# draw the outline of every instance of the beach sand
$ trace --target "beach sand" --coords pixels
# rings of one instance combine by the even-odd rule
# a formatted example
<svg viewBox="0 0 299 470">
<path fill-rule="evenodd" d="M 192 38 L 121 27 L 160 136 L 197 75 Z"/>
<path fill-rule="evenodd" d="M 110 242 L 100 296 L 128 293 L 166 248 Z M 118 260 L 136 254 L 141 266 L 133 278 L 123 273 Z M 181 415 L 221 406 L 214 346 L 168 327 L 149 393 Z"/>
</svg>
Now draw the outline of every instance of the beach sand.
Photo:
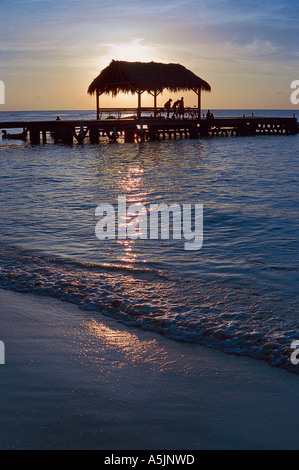
<svg viewBox="0 0 299 470">
<path fill-rule="evenodd" d="M 97 312 L 84 311 L 71 304 L 50 298 L 0 290 L 0 313 L 1 325 L 0 340 L 5 342 L 6 364 L 0 366 L 1 390 L 0 449 L 103 449 L 107 450 L 246 449 L 299 449 L 298 417 L 298 375 L 277 369 L 261 361 L 226 354 L 199 346 L 167 339 L 160 335 L 125 326 Z"/>
</svg>

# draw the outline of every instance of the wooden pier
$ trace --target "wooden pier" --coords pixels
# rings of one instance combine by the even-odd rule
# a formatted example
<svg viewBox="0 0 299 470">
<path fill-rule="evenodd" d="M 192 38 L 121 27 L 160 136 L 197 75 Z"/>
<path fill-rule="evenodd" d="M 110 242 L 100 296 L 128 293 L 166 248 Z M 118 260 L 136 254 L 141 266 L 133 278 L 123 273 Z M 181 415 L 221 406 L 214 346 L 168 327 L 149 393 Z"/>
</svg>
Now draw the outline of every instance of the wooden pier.
<svg viewBox="0 0 299 470">
<path fill-rule="evenodd" d="M 195 116 L 182 119 L 167 119 L 162 114 L 162 109 L 155 117 L 146 115 L 140 118 L 135 117 L 121 118 L 121 111 L 109 109 L 110 114 L 114 111 L 113 115 L 118 116 L 105 119 L 93 120 L 24 121 L 0 122 L 0 129 L 6 130 L 17 129 L 27 132 L 30 142 L 36 144 L 51 142 L 68 144 L 88 142 L 94 144 L 107 141 L 112 142 L 120 141 L 129 142 L 148 141 L 164 139 L 190 138 L 195 139 L 205 137 L 247 136 L 266 135 L 292 135 L 298 133 L 298 125 L 296 117 L 285 118 L 279 117 L 257 117 L 252 116 L 217 118 L 209 120 Z M 146 108 L 146 113 L 150 113 L 150 108 Z M 123 114 L 129 109 L 122 109 Z"/>
<path fill-rule="evenodd" d="M 187 138 L 194 139 L 208 137 L 272 135 L 290 135 L 298 133 L 298 124 L 295 115 L 289 118 L 248 116 L 236 117 L 213 117 L 209 119 L 202 117 L 201 106 L 201 96 L 203 91 L 209 92 L 212 88 L 207 82 L 180 64 L 170 64 L 151 62 L 147 63 L 118 61 L 113 61 L 93 80 L 88 89 L 88 94 L 96 96 L 96 120 L 88 120 L 23 121 L 15 122 L 0 122 L 0 127 L 4 132 L 3 138 L 25 138 L 29 137 L 31 144 L 45 144 L 49 141 L 71 145 L 75 142 L 82 144 L 88 141 L 92 144 L 121 141 L 129 143 L 167 139 Z M 138 98 L 136 108 L 101 108 L 99 101 L 102 94 L 115 96 L 119 93 L 130 93 Z M 193 91 L 197 97 L 197 105 L 192 108 L 185 107 L 183 97 L 170 106 L 171 98 L 162 108 L 157 106 L 157 97 L 165 90 L 172 94 L 181 91 Z M 141 103 L 141 95 L 146 92 L 154 98 L 154 107 L 143 107 Z M 20 129 L 22 134 L 16 135 L 6 133 L 12 129 Z"/>
</svg>

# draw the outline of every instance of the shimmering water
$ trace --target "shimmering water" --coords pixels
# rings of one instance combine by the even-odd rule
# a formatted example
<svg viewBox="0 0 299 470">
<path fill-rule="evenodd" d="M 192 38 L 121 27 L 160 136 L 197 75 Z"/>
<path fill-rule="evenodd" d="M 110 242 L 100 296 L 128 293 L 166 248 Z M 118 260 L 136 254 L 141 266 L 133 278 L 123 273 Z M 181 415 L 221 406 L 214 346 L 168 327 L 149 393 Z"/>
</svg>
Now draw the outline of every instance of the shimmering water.
<svg viewBox="0 0 299 470">
<path fill-rule="evenodd" d="M 1 208 L 0 246 L 1 254 L 0 287 L 58 297 L 114 317 L 128 324 L 156 331 L 172 338 L 195 342 L 227 351 L 267 360 L 275 365 L 298 371 L 290 362 L 291 341 L 299 338 L 298 299 L 298 182 L 299 136 L 268 136 L 167 141 L 127 144 L 69 146 L 49 144 L 36 146 L 16 141 L 0 141 L 1 176 L 0 194 Z M 95 235 L 95 208 L 102 202 L 116 204 L 118 195 L 126 195 L 129 203 L 140 202 L 147 206 L 155 203 L 204 204 L 204 244 L 200 251 L 185 251 L 183 240 L 108 240 L 100 242 Z M 54 119 L 58 113 L 63 118 L 94 118 L 94 112 L 58 112 L 36 113 L 0 113 L 0 120 Z M 252 111 L 226 111 L 216 111 L 214 115 L 250 115 Z M 255 111 L 255 114 L 292 116 L 290 111 Z"/>
</svg>

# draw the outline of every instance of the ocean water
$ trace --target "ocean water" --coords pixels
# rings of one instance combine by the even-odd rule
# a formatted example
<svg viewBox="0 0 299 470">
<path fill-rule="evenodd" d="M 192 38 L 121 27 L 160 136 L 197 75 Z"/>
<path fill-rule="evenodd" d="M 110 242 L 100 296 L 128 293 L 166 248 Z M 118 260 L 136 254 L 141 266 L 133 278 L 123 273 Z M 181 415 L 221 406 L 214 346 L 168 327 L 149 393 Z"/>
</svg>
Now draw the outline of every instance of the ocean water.
<svg viewBox="0 0 299 470">
<path fill-rule="evenodd" d="M 299 340 L 298 298 L 299 136 L 280 136 L 238 137 L 170 140 L 134 144 L 66 145 L 32 145 L 28 142 L 0 140 L 0 195 L 1 215 L 0 238 L 0 287 L 54 297 L 74 303 L 85 309 L 87 315 L 107 315 L 128 325 L 158 332 L 172 339 L 192 342 L 236 354 L 250 356 L 298 373 L 299 367 L 290 362 L 292 340 Z M 183 240 L 98 240 L 95 235 L 96 218 L 95 210 L 99 203 L 116 204 L 119 195 L 126 195 L 128 203 L 140 202 L 146 206 L 157 203 L 203 204 L 204 235 L 202 248 L 197 251 L 185 251 Z M 54 119 L 58 113 L 62 119 L 94 118 L 94 112 L 51 111 L 39 112 L 0 113 L 0 121 Z M 222 110 L 214 112 L 215 116 L 252 115 L 293 116 L 291 111 Z"/>
</svg>

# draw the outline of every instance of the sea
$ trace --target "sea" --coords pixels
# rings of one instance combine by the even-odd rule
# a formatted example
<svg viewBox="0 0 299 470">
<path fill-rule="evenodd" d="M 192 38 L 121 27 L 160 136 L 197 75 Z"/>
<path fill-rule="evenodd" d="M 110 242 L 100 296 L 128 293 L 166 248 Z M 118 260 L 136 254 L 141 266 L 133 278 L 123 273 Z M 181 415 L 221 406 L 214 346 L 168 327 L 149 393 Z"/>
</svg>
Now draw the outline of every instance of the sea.
<svg viewBox="0 0 299 470">
<path fill-rule="evenodd" d="M 0 237 L 0 288 L 52 297 L 76 304 L 93 318 L 105 315 L 132 327 L 153 331 L 176 341 L 192 342 L 228 353 L 255 358 L 299 374 L 299 366 L 291 362 L 293 341 L 299 341 L 298 291 L 299 283 L 298 251 L 299 227 L 299 135 L 263 135 L 251 137 L 222 137 L 168 140 L 134 143 L 115 143 L 58 145 L 50 140 L 45 144 L 31 145 L 29 141 L 0 140 L 0 200 L 1 214 Z M 141 203 L 148 208 L 152 204 L 203 204 L 203 246 L 197 250 L 185 250 L 183 239 L 98 239 L 94 231 L 99 218 L 94 214 L 99 203 L 116 206 L 119 196 L 126 196 L 128 204 Z M 57 111 L 0 112 L 0 121 L 54 120 L 58 114 L 61 119 L 95 119 L 95 111 Z M 293 110 L 213 110 L 215 117 L 252 115 L 292 117 Z"/>
</svg>

